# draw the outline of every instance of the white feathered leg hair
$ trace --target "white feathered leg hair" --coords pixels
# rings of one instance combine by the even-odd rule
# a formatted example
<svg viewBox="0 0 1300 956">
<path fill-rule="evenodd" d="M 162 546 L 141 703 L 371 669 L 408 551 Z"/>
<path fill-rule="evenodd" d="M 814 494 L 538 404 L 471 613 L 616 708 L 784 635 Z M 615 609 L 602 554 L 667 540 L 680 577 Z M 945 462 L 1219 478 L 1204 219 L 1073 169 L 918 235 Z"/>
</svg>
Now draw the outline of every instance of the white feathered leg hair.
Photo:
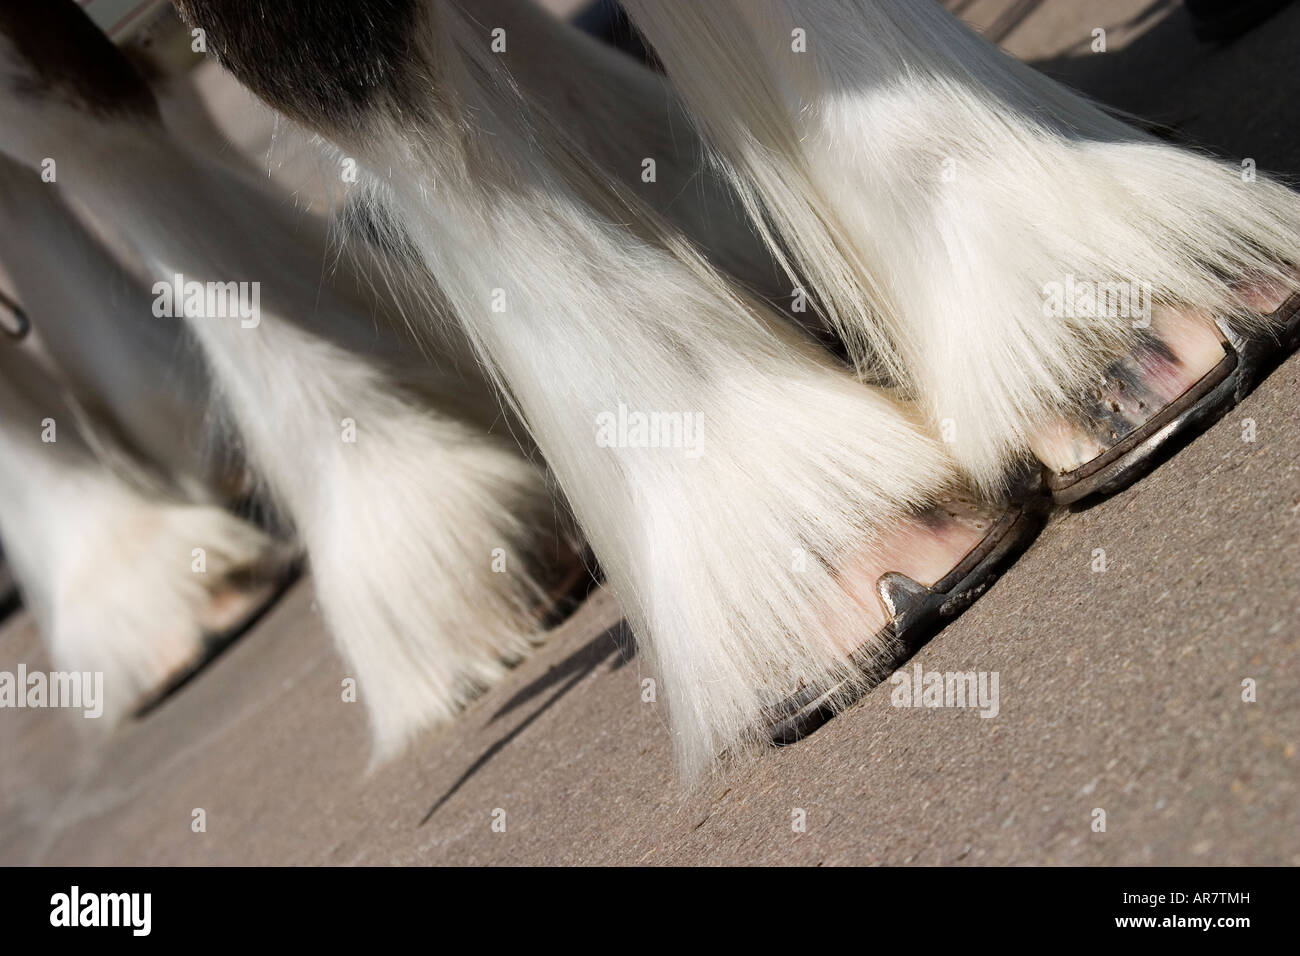
<svg viewBox="0 0 1300 956">
<path fill-rule="evenodd" d="M 98 457 L 105 438 L 99 435 L 95 451 L 80 432 L 86 420 L 65 403 L 53 381 L 9 344 L 0 345 L 0 532 L 14 576 L 50 650 L 56 669 L 104 673 L 104 719 L 112 724 L 196 662 L 203 652 L 205 631 L 218 628 L 231 575 L 257 568 L 274 546 L 264 533 L 215 505 L 171 499 L 141 469 L 119 470 L 132 460 L 120 450 L 109 461 Z"/>
<path fill-rule="evenodd" d="M 1035 428 L 1069 406 L 1116 355 L 1132 345 L 1139 316 L 1050 316 L 1050 292 L 1075 280 L 1147 290 L 1156 301 L 1203 307 L 1265 332 L 1231 285 L 1240 279 L 1295 285 L 1287 269 L 1300 253 L 1300 204 L 1294 194 L 1263 176 L 1245 182 L 1239 167 L 1156 142 L 999 51 L 930 0 L 627 0 L 634 20 L 647 36 L 772 246 L 805 279 L 864 369 L 885 371 L 912 388 L 935 426 L 949 420 L 955 455 L 984 486 L 999 486 L 1006 460 L 1025 454 Z"/>
<path fill-rule="evenodd" d="M 207 653 L 205 638 L 239 625 L 264 602 L 274 585 L 263 577 L 281 573 L 291 556 L 288 548 L 222 508 L 221 477 L 230 461 L 209 443 L 206 384 L 177 326 L 160 323 L 149 314 L 150 296 L 85 229 L 52 188 L 24 167 L 0 156 L 0 214 L 9 227 L 0 232 L 0 264 L 17 299 L 35 326 L 23 344 L 0 343 L 11 381 L 6 387 L 5 500 L 0 503 L 0 522 L 28 601 L 60 667 L 106 672 L 109 718 L 116 718 L 157 693 Z M 47 416 L 60 437 L 57 443 L 37 441 Z M 24 362 L 40 362 L 53 370 L 51 380 Z M 66 388 L 67 405 L 51 382 Z"/>
<path fill-rule="evenodd" d="M 592 124 L 583 92 L 609 82 L 592 64 L 585 40 L 553 27 L 539 36 L 528 4 L 399 3 L 357 12 L 344 3 L 324 19 L 308 4 L 193 4 L 181 5 L 237 74 L 277 107 L 329 134 L 369 170 L 379 213 L 415 247 L 543 451 L 620 599 L 667 702 L 678 756 L 688 775 L 757 736 L 767 707 L 799 685 L 855 678 L 845 650 L 871 638 L 875 618 L 839 570 L 876 551 L 894 523 L 953 491 L 959 480 L 940 443 L 919 431 L 908 411 L 797 338 L 762 307 L 736 294 L 665 227 L 612 184 L 591 158 L 611 131 Z M 546 96 L 516 61 L 493 51 L 494 28 L 511 49 L 564 60 L 570 95 Z M 673 416 L 688 427 L 670 447 L 645 447 L 650 415 Z M 338 59 L 359 65 L 356 73 L 323 68 Z M 277 42 L 294 43 L 295 57 L 279 56 Z"/>
<path fill-rule="evenodd" d="M 181 315 L 200 347 L 225 413 L 273 499 L 292 523 L 308 555 L 320 608 L 370 714 L 377 758 L 392 754 L 420 729 L 451 717 L 470 696 L 498 678 L 537 638 L 544 595 L 533 573 L 556 559 L 556 511 L 539 468 L 524 458 L 510 436 L 487 433 L 500 405 L 473 369 L 428 365 L 420 355 L 407 355 L 344 283 L 332 284 L 323 233 L 292 210 L 289 199 L 192 153 L 164 134 L 146 87 L 72 4 L 18 3 L 0 12 L 0 79 L 10 84 L 0 102 L 0 147 L 34 168 L 47 156 L 58 162 L 58 185 L 126 235 L 137 248 L 154 282 L 169 283 L 176 274 L 200 283 L 259 283 L 260 307 L 255 316 Z M 76 60 L 62 64 L 28 55 L 32 32 L 50 31 L 78 49 Z"/>
</svg>

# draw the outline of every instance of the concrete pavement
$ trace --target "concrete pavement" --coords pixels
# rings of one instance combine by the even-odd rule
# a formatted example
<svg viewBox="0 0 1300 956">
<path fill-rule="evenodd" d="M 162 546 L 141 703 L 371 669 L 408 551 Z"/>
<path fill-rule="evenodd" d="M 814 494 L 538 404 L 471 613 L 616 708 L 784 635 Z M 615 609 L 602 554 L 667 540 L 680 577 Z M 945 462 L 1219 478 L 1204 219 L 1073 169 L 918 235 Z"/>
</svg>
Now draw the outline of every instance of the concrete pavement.
<svg viewBox="0 0 1300 956">
<path fill-rule="evenodd" d="M 302 582 L 258 627 L 159 709 L 104 741 L 87 733 L 89 723 L 52 711 L 0 711 L 0 863 L 233 863 L 993 864 L 1300 864 L 1297 746 L 1300 742 L 1300 392 L 1300 359 L 1292 359 L 1225 420 L 1138 486 L 1091 510 L 1062 514 L 997 586 L 914 658 L 927 671 L 998 671 L 1001 713 L 987 720 L 971 710 L 895 708 L 886 683 L 806 741 L 734 767 L 690 793 L 674 782 L 664 714 L 640 697 L 642 666 L 610 595 L 599 592 L 542 650 L 471 707 L 457 725 L 425 738 L 404 758 L 368 772 L 364 711 L 340 698 L 344 671 L 311 606 L 310 587 Z M 1014 51 L 1108 101 L 1177 126 L 1182 134 L 1272 169 L 1300 171 L 1300 83 L 1290 68 L 1300 27 L 1300 4 L 1232 47 L 1217 51 L 1194 45 L 1177 5 L 1113 0 L 1095 4 L 959 1 L 952 4 Z M 19 613 L 0 628 L 0 670 L 49 667 L 28 615 Z M 1093 25 L 1109 29 L 1109 53 L 1084 53 Z M 192 832 L 193 810 L 205 810 L 207 832 Z M 1106 812 L 1105 833 L 1092 829 L 1097 809 Z M 1255 442 L 1242 440 L 1245 420 L 1254 420 Z M 1256 701 L 1242 701 L 1246 679 L 1254 681 Z"/>
</svg>

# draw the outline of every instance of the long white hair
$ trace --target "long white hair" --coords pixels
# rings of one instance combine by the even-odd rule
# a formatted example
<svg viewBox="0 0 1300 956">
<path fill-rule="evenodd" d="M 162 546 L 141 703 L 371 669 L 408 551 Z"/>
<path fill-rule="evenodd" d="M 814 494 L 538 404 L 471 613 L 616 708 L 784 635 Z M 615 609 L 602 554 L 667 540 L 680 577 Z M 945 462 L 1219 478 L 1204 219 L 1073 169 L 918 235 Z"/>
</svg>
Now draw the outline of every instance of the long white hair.
<svg viewBox="0 0 1300 956">
<path fill-rule="evenodd" d="M 95 97 L 82 91 L 95 89 L 93 76 L 62 78 L 41 98 L 0 97 L 0 147 L 34 168 L 48 155 L 58 160 L 58 186 L 132 243 L 168 321 L 184 322 L 203 358 L 225 421 L 308 556 L 321 613 L 345 661 L 339 677 L 353 677 L 371 720 L 376 757 L 391 755 L 423 728 L 450 719 L 472 696 L 506 672 L 540 638 L 546 593 L 537 575 L 558 561 L 563 525 L 540 467 L 528 459 L 502 422 L 499 403 L 473 365 L 455 358 L 465 347 L 449 337 L 423 352 L 404 341 L 381 313 L 380 291 L 359 283 L 329 249 L 322 224 L 297 214 L 290 198 L 213 157 L 200 155 L 171 137 L 158 121 L 146 91 L 134 90 L 132 108 L 91 109 Z M 166 289 L 189 282 L 245 284 L 258 295 L 256 314 L 224 316 L 192 311 Z M 33 65 L 0 39 L 0 74 L 23 75 Z M 131 82 L 112 49 L 98 49 L 99 61 L 115 64 L 120 85 Z M 431 313 L 422 317 L 430 329 L 440 324 Z"/>
<path fill-rule="evenodd" d="M 233 39 L 219 9 L 185 4 L 239 75 L 292 116 L 330 133 L 340 149 L 362 162 L 377 218 L 407 239 L 544 454 L 623 606 L 667 704 L 678 757 L 688 775 L 759 736 L 769 706 L 801 685 L 856 678 L 845 649 L 874 640 L 858 598 L 839 573 L 847 563 L 874 552 L 886 527 L 951 491 L 960 482 L 940 442 L 919 430 L 912 411 L 879 390 L 862 387 L 830 356 L 803 340 L 761 302 L 729 285 L 673 229 L 675 193 L 620 184 L 638 178 L 650 158 L 669 182 L 691 181 L 699 154 L 658 154 L 646 144 L 673 141 L 671 92 L 630 62 L 612 61 L 592 43 L 519 3 L 458 4 L 424 3 L 404 30 L 401 63 L 357 111 L 333 116 L 303 87 L 311 80 Z M 648 441 L 647 423 L 668 419 L 694 423 L 694 441 Z M 610 115 L 636 117 L 618 130 L 618 148 L 610 145 Z M 620 112 L 602 104 L 612 88 L 627 96 Z M 493 50 L 493 30 L 504 30 L 505 50 Z M 558 56 L 564 71 L 546 68 Z"/>
<path fill-rule="evenodd" d="M 1134 287 L 1156 301 L 1205 309 L 1261 333 L 1269 328 L 1243 305 L 1234 282 L 1295 284 L 1290 268 L 1300 249 L 1300 199 L 1266 176 L 1155 140 L 996 49 L 931 0 L 710 0 L 630 0 L 626 5 L 687 103 L 721 167 L 771 246 L 824 309 L 864 373 L 888 376 L 913 392 L 934 427 L 946 424 L 957 460 L 986 488 L 1001 485 L 1007 461 L 1025 455 L 1033 429 L 1069 407 L 1115 356 L 1133 344 L 1142 316 L 1051 315 L 1044 292 L 1074 281 Z"/>
<path fill-rule="evenodd" d="M 110 433 L 94 433 L 94 424 L 29 357 L 6 344 L 0 350 L 0 533 L 11 569 L 58 670 L 103 674 L 103 720 L 111 726 L 199 661 L 205 652 L 205 635 L 220 629 L 223 591 L 230 591 L 232 575 L 253 572 L 277 560 L 275 545 L 266 534 L 213 502 L 180 497 L 157 472 L 113 444 Z"/>
</svg>

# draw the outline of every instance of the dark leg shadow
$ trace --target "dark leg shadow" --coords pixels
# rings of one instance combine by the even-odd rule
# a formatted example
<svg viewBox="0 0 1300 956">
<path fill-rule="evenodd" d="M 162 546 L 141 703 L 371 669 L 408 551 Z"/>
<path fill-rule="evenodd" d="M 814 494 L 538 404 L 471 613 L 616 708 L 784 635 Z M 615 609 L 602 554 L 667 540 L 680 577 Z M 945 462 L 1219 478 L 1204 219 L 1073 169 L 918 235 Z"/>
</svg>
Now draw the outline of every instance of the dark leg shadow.
<svg viewBox="0 0 1300 956">
<path fill-rule="evenodd" d="M 8 617 L 19 609 L 22 605 L 21 599 L 19 593 L 16 589 L 11 588 L 9 589 L 0 589 L 0 623 L 3 623 Z"/>
<path fill-rule="evenodd" d="M 625 622 L 620 622 L 571 654 L 561 662 L 551 667 L 542 675 L 519 690 L 492 715 L 490 722 L 495 721 L 574 673 L 583 676 L 591 672 L 616 649 L 621 657 L 613 663 L 612 669 L 621 668 L 636 655 L 635 641 Z M 614 647 L 609 647 L 612 639 Z"/>
<path fill-rule="evenodd" d="M 1294 53 L 1300 30 L 1300 4 L 1294 4 L 1225 46 L 1197 42 L 1187 11 L 1179 4 L 1124 48 L 1103 53 L 1081 52 L 1030 62 L 1033 67 L 1100 103 L 1172 129 L 1180 141 L 1228 156 L 1250 156 L 1261 170 L 1293 176 L 1300 172 L 1300 135 L 1296 134 L 1297 96 L 1300 86 L 1294 67 Z M 1133 17 L 1128 25 L 1140 24 L 1173 6 L 1168 0 L 1158 0 Z"/>
<path fill-rule="evenodd" d="M 0 548 L 0 624 L 21 606 L 21 598 L 15 582 L 5 562 L 3 551 Z"/>
<path fill-rule="evenodd" d="M 625 622 L 620 622 L 592 640 L 517 693 L 491 717 L 490 723 L 563 680 L 561 686 L 542 703 L 535 711 L 503 737 L 491 745 L 454 783 L 430 808 L 421 820 L 419 826 L 425 825 L 440 808 L 475 774 L 533 723 L 554 704 L 613 655 L 618 655 L 618 660 L 614 662 L 613 669 L 620 668 L 636 655 L 635 642 Z"/>
</svg>

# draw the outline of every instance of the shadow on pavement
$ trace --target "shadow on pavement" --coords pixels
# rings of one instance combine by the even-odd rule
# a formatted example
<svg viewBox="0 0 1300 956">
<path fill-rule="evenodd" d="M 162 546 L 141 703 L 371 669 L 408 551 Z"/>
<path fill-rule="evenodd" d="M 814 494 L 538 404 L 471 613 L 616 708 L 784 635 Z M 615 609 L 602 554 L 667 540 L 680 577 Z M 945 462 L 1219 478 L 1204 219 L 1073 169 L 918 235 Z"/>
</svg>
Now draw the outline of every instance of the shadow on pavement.
<svg viewBox="0 0 1300 956">
<path fill-rule="evenodd" d="M 1300 33 L 1300 4 L 1293 4 L 1226 46 L 1197 42 L 1187 12 L 1179 5 L 1123 48 L 1096 54 L 1089 51 L 1030 62 L 1033 67 L 1104 104 L 1174 129 L 1182 141 L 1228 156 L 1254 157 L 1260 169 L 1291 176 L 1300 173 L 1300 137 L 1296 133 L 1300 79 L 1294 69 L 1294 54 Z M 1170 6 L 1169 0 L 1158 0 L 1128 22 L 1138 24 Z"/>
<path fill-rule="evenodd" d="M 613 655 L 619 655 L 611 669 L 621 668 L 636 655 L 635 643 L 625 621 L 621 621 L 590 641 L 557 665 L 513 695 L 490 719 L 491 723 L 563 680 L 562 685 L 542 705 L 485 751 L 430 808 L 420 822 L 420 826 L 425 825 L 439 809 L 481 769 L 569 691 L 580 683 Z"/>
</svg>

